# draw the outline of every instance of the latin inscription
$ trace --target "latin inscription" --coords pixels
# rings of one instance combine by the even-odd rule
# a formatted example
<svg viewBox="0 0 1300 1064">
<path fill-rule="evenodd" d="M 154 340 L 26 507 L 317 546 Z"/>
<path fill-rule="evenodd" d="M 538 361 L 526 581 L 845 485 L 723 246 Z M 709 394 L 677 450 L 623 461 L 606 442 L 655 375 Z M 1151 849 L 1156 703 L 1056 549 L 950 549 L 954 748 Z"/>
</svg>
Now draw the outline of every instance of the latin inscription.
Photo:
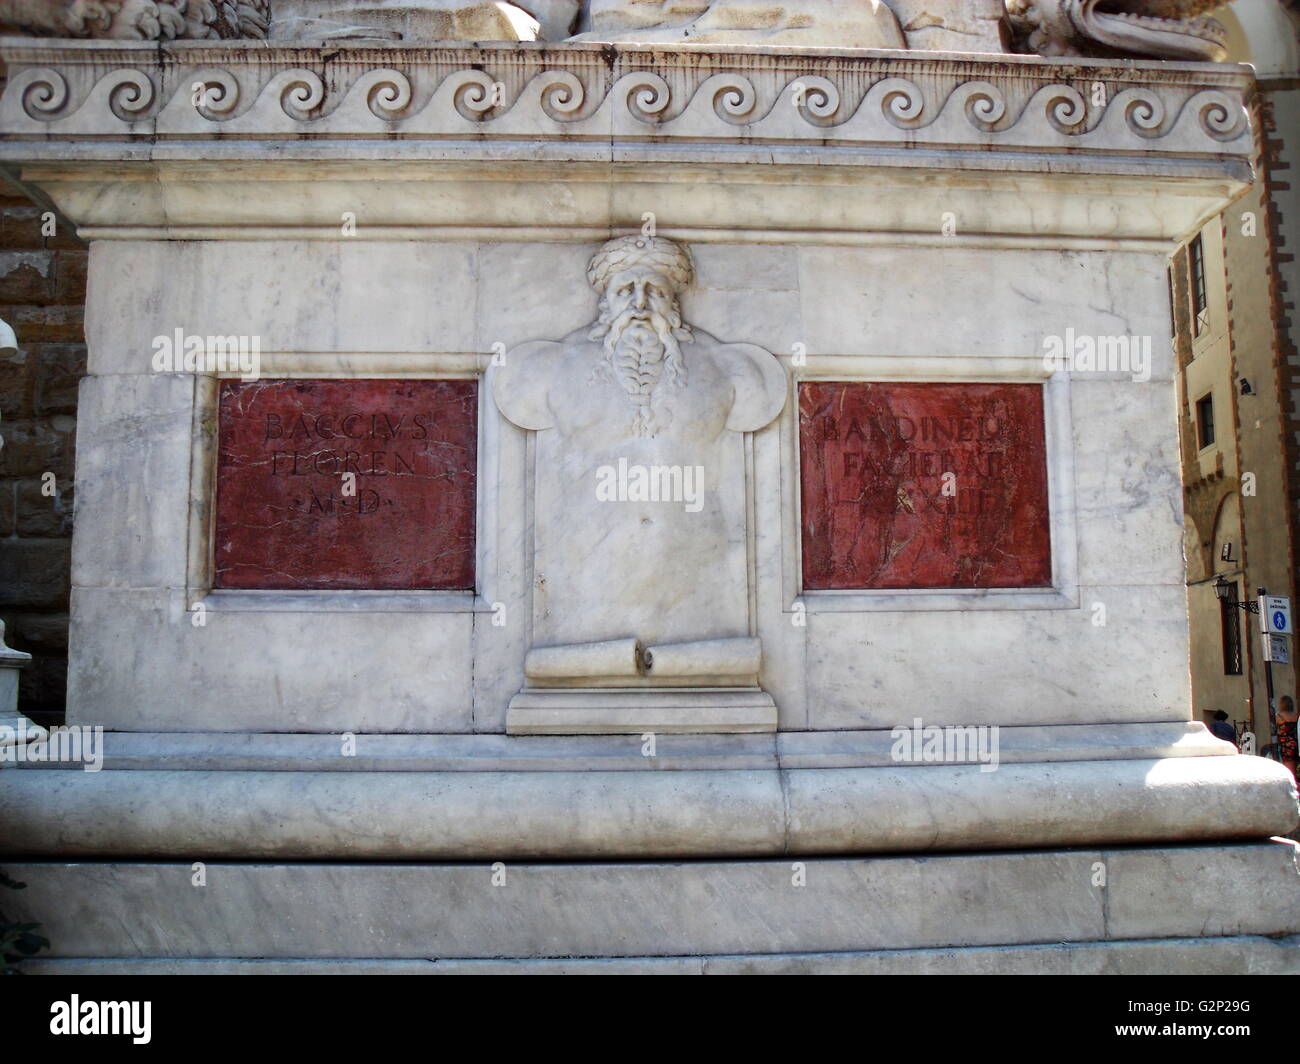
<svg viewBox="0 0 1300 1064">
<path fill-rule="evenodd" d="M 463 380 L 286 380 L 253 382 L 223 381 L 220 394 L 215 565 L 217 587 L 255 589 L 468 589 L 474 587 L 475 515 L 477 447 L 477 382 Z"/>
<path fill-rule="evenodd" d="M 1036 587 L 1051 584 L 1051 557 L 1042 388 L 1031 384 L 993 384 L 809 382 L 800 386 L 800 436 L 804 587 L 811 590 Z"/>
</svg>

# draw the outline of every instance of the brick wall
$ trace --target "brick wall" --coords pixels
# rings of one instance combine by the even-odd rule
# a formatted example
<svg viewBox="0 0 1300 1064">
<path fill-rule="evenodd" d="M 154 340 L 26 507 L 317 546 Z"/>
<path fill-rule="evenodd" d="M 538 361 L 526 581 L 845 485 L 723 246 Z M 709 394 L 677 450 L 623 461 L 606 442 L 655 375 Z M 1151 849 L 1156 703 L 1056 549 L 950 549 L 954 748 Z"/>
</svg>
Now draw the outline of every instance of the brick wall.
<svg viewBox="0 0 1300 1064">
<path fill-rule="evenodd" d="M 84 311 L 87 251 L 63 218 L 56 219 L 54 236 L 43 232 L 44 210 L 0 182 L 0 316 L 12 326 L 18 337 L 18 355 L 0 359 L 0 435 L 5 439 L 0 455 L 0 617 L 6 622 L 8 645 L 33 654 L 32 666 L 21 674 L 19 710 L 46 724 L 63 715 L 66 683 L 70 553 L 74 495 L 73 466 L 78 382 L 85 372 Z"/>
</svg>

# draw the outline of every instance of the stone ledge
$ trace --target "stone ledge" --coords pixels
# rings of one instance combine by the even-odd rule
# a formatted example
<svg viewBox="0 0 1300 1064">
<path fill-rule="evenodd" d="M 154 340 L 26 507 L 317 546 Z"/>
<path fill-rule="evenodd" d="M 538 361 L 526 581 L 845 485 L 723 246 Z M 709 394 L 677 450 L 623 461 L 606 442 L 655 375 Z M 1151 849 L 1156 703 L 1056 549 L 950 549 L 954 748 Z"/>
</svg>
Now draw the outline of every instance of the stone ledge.
<svg viewBox="0 0 1300 1064">
<path fill-rule="evenodd" d="M 92 958 L 34 959 L 23 962 L 23 974 L 64 976 L 131 975 L 724 975 L 751 974 L 934 975 L 1273 975 L 1300 974 L 1300 937 L 1233 936 L 1221 938 L 1181 938 L 946 949 L 884 950 L 809 954 L 766 954 L 690 957 L 634 957 L 611 959 L 344 959 L 322 960 L 301 959 L 147 958 Z"/>
<path fill-rule="evenodd" d="M 382 772 L 662 771 L 898 767 L 890 752 L 896 743 L 889 730 L 787 732 L 770 735 L 657 735 L 654 756 L 644 754 L 642 736 L 508 736 L 497 734 L 356 734 L 354 753 L 344 757 L 342 735 L 304 733 L 150 732 L 106 731 L 102 737 L 103 767 L 108 770 Z M 1213 736 L 1203 724 L 1183 721 L 1142 724 L 1102 724 L 1043 726 L 1000 726 L 998 737 L 1000 764 L 1109 760 L 1152 760 L 1177 757 L 1235 756 L 1235 748 Z M 80 765 L 35 763 L 14 766 L 29 771 L 81 771 Z"/>
<path fill-rule="evenodd" d="M 975 766 L 896 766 L 888 768 L 705 770 L 686 772 L 422 772 L 0 771 L 0 854 L 124 857 L 455 860 L 746 857 L 946 851 L 1261 838 L 1291 832 L 1297 821 L 1295 781 L 1282 765 L 1259 758 L 1234 756 L 1003 765 L 988 773 Z"/>
<path fill-rule="evenodd" d="M 340 241 L 340 219 L 360 206 L 358 239 L 366 241 L 588 244 L 639 232 L 641 214 L 656 214 L 660 235 L 690 243 L 793 245 L 812 247 L 956 247 L 1070 251 L 1117 250 L 1166 254 L 1206 212 L 1247 188 L 1251 171 L 1244 160 L 1167 160 L 1154 171 L 1151 159 L 1125 154 L 1093 167 L 1086 156 L 1063 156 L 1049 174 L 1020 172 L 991 151 L 970 159 L 943 153 L 804 151 L 803 166 L 782 165 L 777 149 L 728 146 L 726 159 L 712 159 L 703 148 L 675 151 L 672 157 L 606 158 L 556 163 L 565 175 L 545 174 L 537 160 L 506 159 L 500 145 L 454 146 L 445 160 L 424 144 L 384 146 L 355 153 L 345 137 L 305 158 L 290 144 L 269 159 L 258 141 L 241 154 L 238 145 L 221 143 L 218 162 L 194 163 L 187 145 L 157 150 L 153 158 L 94 172 L 84 144 L 56 139 L 41 145 L 0 140 L 0 163 L 19 167 L 26 189 L 53 199 L 87 241 Z M 951 238 L 941 232 L 943 212 L 955 213 L 963 227 Z M 1164 197 L 1136 194 L 1134 181 L 1156 182 Z M 567 188 L 562 210 L 547 206 L 557 181 Z M 465 162 L 470 147 L 480 158 Z"/>
<path fill-rule="evenodd" d="M 1293 935 L 1300 929 L 1300 887 L 1291 844 L 1256 844 L 803 861 L 470 865 L 208 864 L 204 887 L 192 886 L 192 864 L 5 864 L 6 872 L 29 885 L 13 899 L 17 919 L 40 921 L 57 958 L 239 959 L 260 958 L 408 960 L 659 958 L 668 965 L 693 957 L 725 958 L 736 969 L 827 964 L 827 960 L 770 955 L 1034 945 L 1129 943 L 1139 939 L 1187 940 Z M 1294 966 L 1295 940 L 1290 941 L 1282 963 Z"/>
</svg>

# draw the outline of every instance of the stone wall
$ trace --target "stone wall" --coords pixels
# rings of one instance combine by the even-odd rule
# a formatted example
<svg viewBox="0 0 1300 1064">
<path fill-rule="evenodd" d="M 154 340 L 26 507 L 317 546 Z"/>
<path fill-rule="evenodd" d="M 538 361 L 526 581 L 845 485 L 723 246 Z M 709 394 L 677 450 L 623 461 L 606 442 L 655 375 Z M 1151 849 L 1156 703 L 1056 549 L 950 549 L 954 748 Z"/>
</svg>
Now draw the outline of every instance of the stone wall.
<svg viewBox="0 0 1300 1064">
<path fill-rule="evenodd" d="M 42 723 L 61 717 L 64 707 L 67 667 L 69 579 L 73 507 L 73 466 L 78 384 L 85 371 L 86 353 L 83 317 L 88 252 L 64 219 L 51 216 L 7 184 L 0 183 L 0 317 L 15 329 L 19 346 L 16 356 L 0 359 L 0 432 L 5 442 L 0 454 L 0 616 L 6 624 L 8 645 L 33 654 L 33 663 L 20 680 L 20 709 Z"/>
<path fill-rule="evenodd" d="M 1272 208 L 1269 214 L 1271 245 L 1274 250 L 1271 293 L 1276 316 L 1280 385 L 1288 399 L 1284 409 L 1283 443 L 1289 477 L 1291 528 L 1291 564 L 1300 566 L 1300 545 L 1295 538 L 1300 527 L 1300 350 L 1296 344 L 1300 333 L 1300 316 L 1297 312 L 1297 296 L 1300 292 L 1300 271 L 1294 249 L 1300 241 L 1300 191 L 1295 186 L 1296 170 L 1292 163 L 1300 152 L 1300 143 L 1293 132 L 1300 127 L 1300 79 L 1290 79 L 1265 95 L 1262 111 L 1263 152 L 1267 165 L 1267 186 Z M 1293 580 L 1300 580 L 1300 571 L 1293 571 Z"/>
</svg>

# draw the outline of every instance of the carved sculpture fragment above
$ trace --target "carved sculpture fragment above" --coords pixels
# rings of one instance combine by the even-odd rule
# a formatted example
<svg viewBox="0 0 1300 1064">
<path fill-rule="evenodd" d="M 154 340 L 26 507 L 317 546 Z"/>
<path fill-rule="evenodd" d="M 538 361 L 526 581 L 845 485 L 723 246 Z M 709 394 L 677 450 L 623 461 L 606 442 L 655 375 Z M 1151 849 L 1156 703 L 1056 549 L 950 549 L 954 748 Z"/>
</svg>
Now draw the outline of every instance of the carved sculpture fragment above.
<svg viewBox="0 0 1300 1064">
<path fill-rule="evenodd" d="M 577 16 L 580 0 L 530 0 L 529 9 L 498 0 L 0 0 L 0 30 L 46 36 L 141 40 L 264 39 L 337 38 L 455 40 L 534 40 L 539 36 L 542 23 L 562 40 Z"/>
<path fill-rule="evenodd" d="M 1048 56 L 1060 55 L 1106 57 L 1145 57 L 1199 61 L 1221 61 L 1226 56 L 1224 27 L 1207 13 L 1223 5 L 1222 0 L 1006 0 L 1009 22 L 1020 50 Z"/>
<path fill-rule="evenodd" d="M 1048 56 L 1143 57 L 1188 60 L 1221 60 L 1226 55 L 1224 27 L 1207 15 L 1224 0 L 514 0 L 86 0 L 0 0 L 0 30 L 59 36 L 157 40 L 228 38 L 495 41 L 569 40 L 655 44 L 718 44 L 931 50 L 990 53 L 1027 52 Z"/>
<path fill-rule="evenodd" d="M 908 47 L 897 17 L 887 4 L 866 0 L 799 0 L 779 3 L 742 0 L 591 0 L 586 19 L 592 29 L 576 39 L 583 40 L 652 43 L 750 44 L 899 48 Z"/>
<path fill-rule="evenodd" d="M 45 36 L 133 40 L 220 39 L 257 39 L 266 38 L 271 18 L 271 0 L 0 0 L 0 31 L 11 32 L 15 30 Z"/>
<path fill-rule="evenodd" d="M 273 40 L 322 39 L 389 39 L 471 41 L 504 41 L 561 40 L 567 37 L 576 19 L 581 0 L 521 0 L 520 4 L 499 0 L 274 0 L 274 15 L 270 35 Z"/>
<path fill-rule="evenodd" d="M 869 47 L 988 52 L 1024 51 L 1045 55 L 1128 56 L 1217 61 L 1224 57 L 1222 25 L 1204 16 L 1224 0 L 781 0 L 590 0 L 583 22 L 587 29 L 577 40 L 650 43 L 791 44 L 824 47 Z"/>
</svg>

